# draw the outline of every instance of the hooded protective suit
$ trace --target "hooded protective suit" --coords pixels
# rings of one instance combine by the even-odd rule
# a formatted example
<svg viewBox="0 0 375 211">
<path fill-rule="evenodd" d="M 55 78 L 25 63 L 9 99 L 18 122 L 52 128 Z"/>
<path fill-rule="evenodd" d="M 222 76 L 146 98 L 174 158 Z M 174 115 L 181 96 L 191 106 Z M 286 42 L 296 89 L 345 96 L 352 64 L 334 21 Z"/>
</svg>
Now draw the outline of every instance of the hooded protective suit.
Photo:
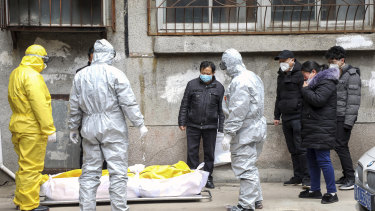
<svg viewBox="0 0 375 211">
<path fill-rule="evenodd" d="M 266 135 L 266 119 L 264 116 L 264 88 L 262 80 L 255 74 L 251 71 L 247 70 L 242 61 L 242 57 L 238 51 L 234 49 L 228 49 L 223 53 L 221 67 L 225 69 L 227 74 L 232 78 L 227 90 L 225 103 L 229 113 L 224 125 L 224 133 L 231 136 L 230 148 L 232 161 L 232 168 L 235 174 L 240 180 L 240 192 L 238 204 L 244 208 L 249 209 L 255 209 L 255 201 L 259 201 L 263 200 L 260 186 L 258 170 L 255 163 L 261 152 Z M 238 208 L 234 207 L 234 210 Z"/>
<path fill-rule="evenodd" d="M 76 131 L 82 123 L 81 134 L 83 138 L 82 142 L 83 152 L 83 159 L 82 174 L 79 179 L 80 185 L 80 196 L 79 198 L 81 210 L 96 210 L 96 192 L 100 182 L 103 158 L 107 161 L 111 184 L 109 190 L 111 202 L 111 207 L 113 211 L 124 210 L 128 210 L 127 201 L 127 192 L 126 187 L 127 183 L 128 153 L 128 131 L 125 116 L 129 118 L 133 125 L 138 127 L 144 125 L 144 120 L 129 82 L 125 74 L 121 71 L 111 65 L 115 55 L 114 47 L 106 40 L 97 40 L 94 46 L 93 63 L 76 74 L 70 96 L 70 111 L 69 128 Z"/>
<path fill-rule="evenodd" d="M 9 79 L 8 94 L 8 100 L 13 113 L 10 120 L 9 129 L 12 133 L 12 141 L 14 145 L 14 149 L 19 157 L 18 161 L 19 169 L 16 173 L 16 188 L 14 200 L 15 205 L 19 206 L 21 210 L 31 210 L 39 206 L 39 194 L 40 186 L 43 182 L 41 173 L 44 167 L 44 162 L 48 136 L 54 134 L 56 130 L 53 122 L 51 102 L 51 96 L 42 76 L 40 73 L 45 67 L 42 57 L 47 56 L 46 50 L 41 45 L 33 45 L 28 47 L 22 60 L 20 65 L 12 71 Z"/>
</svg>

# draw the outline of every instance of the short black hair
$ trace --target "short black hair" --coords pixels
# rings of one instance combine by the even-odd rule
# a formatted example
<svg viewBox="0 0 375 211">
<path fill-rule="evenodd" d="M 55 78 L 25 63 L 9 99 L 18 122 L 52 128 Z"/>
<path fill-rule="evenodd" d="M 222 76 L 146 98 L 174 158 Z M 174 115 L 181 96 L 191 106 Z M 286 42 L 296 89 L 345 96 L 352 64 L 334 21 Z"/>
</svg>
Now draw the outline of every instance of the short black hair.
<svg viewBox="0 0 375 211">
<path fill-rule="evenodd" d="M 346 52 L 344 48 L 340 46 L 334 46 L 332 47 L 327 51 L 325 55 L 326 59 L 334 59 L 339 60 L 343 58 L 345 59 L 347 55 L 346 56 Z"/>
<path fill-rule="evenodd" d="M 313 61 L 307 61 L 303 63 L 302 66 L 301 70 L 304 72 L 308 72 L 310 73 L 313 71 L 311 70 L 316 70 L 317 73 L 323 70 L 328 69 L 328 66 L 324 64 L 323 65 L 319 65 L 317 62 Z"/>
<path fill-rule="evenodd" d="M 90 59 L 90 55 L 94 53 L 94 47 L 93 46 L 89 48 L 88 52 L 88 56 Z"/>
<path fill-rule="evenodd" d="M 214 73 L 216 69 L 216 68 L 213 62 L 209 61 L 202 61 L 200 65 L 200 69 L 199 69 L 200 71 L 208 67 L 211 67 L 212 71 L 212 73 Z"/>
</svg>

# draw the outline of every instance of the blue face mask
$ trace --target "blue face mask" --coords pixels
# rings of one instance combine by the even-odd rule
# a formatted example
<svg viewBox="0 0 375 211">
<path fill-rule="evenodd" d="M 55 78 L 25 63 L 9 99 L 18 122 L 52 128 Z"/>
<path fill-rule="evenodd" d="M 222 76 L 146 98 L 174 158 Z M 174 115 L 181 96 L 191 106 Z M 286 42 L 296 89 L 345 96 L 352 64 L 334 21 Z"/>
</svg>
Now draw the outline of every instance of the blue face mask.
<svg viewBox="0 0 375 211">
<path fill-rule="evenodd" d="M 201 73 L 200 78 L 201 80 L 206 83 L 211 81 L 212 79 L 212 75 L 202 75 Z"/>
</svg>

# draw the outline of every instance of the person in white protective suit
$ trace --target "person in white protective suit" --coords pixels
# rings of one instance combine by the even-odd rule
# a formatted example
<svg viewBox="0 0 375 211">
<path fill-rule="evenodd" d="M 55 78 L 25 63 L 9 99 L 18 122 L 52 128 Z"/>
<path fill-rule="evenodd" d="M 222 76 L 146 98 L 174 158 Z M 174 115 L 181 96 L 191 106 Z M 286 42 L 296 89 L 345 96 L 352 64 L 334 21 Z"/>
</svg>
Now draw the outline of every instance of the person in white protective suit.
<svg viewBox="0 0 375 211">
<path fill-rule="evenodd" d="M 125 117 L 129 118 L 133 125 L 140 129 L 141 137 L 145 136 L 148 131 L 144 124 L 144 118 L 141 113 L 128 79 L 124 73 L 111 65 L 116 54 L 114 48 L 107 40 L 103 39 L 95 42 L 94 49 L 93 60 L 91 65 L 83 69 L 75 75 L 70 96 L 70 113 L 69 120 L 70 138 L 73 143 L 78 143 L 78 129 L 81 124 L 81 129 L 83 153 L 83 159 L 82 174 L 79 179 L 80 186 L 79 201 L 81 210 L 96 210 L 96 192 L 99 185 L 102 169 L 103 159 L 106 160 L 110 176 L 110 185 L 109 189 L 112 211 L 121 211 L 128 210 L 127 201 L 127 183 L 128 153 L 128 131 Z"/>
<path fill-rule="evenodd" d="M 264 88 L 262 80 L 256 74 L 251 71 L 247 70 L 242 61 L 242 57 L 238 51 L 234 49 L 228 49 L 223 53 L 222 60 L 219 67 L 227 73 L 232 79 L 226 91 L 226 99 L 224 108 L 227 108 L 228 116 L 224 123 L 224 131 L 225 135 L 222 144 L 225 151 L 230 147 L 232 163 L 232 168 L 236 177 L 240 179 L 240 188 L 238 205 L 232 207 L 232 211 L 247 211 L 262 208 L 262 193 L 259 178 L 258 170 L 255 164 L 262 150 L 266 135 L 266 119 L 264 116 Z"/>
</svg>

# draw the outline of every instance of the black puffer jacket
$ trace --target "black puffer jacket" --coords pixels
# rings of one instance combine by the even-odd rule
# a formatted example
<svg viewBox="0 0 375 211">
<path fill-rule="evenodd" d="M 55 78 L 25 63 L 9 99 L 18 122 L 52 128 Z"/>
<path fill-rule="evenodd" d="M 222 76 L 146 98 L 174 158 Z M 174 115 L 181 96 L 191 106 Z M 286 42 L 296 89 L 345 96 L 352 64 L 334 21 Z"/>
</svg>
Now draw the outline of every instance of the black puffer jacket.
<svg viewBox="0 0 375 211">
<path fill-rule="evenodd" d="M 217 129 L 221 132 L 223 132 L 224 115 L 222 109 L 222 102 L 224 94 L 224 86 L 213 77 L 213 82 L 208 85 L 203 82 L 198 78 L 189 81 L 186 87 L 183 99 L 182 100 L 179 113 L 178 122 L 179 126 L 189 126 L 198 128 L 203 129 Z"/>
<path fill-rule="evenodd" d="M 337 118 L 336 112 L 337 106 L 337 93 L 336 86 L 338 82 L 339 73 L 339 69 L 329 68 L 331 69 L 324 70 L 318 73 L 312 80 L 308 86 L 303 88 L 302 91 L 304 102 L 302 114 L 302 146 L 306 148 L 319 149 L 333 149 L 335 145 Z"/>
<path fill-rule="evenodd" d="M 301 64 L 296 60 L 292 71 L 284 72 L 279 69 L 278 73 L 277 84 L 277 93 L 274 112 L 274 120 L 280 120 L 281 115 L 284 122 L 285 121 L 296 119 L 301 119 L 302 103 L 302 97 L 301 90 L 304 82 L 304 78 L 301 71 Z"/>
<path fill-rule="evenodd" d="M 337 86 L 337 117 L 344 117 L 344 124 L 348 127 L 352 127 L 357 119 L 358 111 L 360 106 L 361 96 L 361 88 L 360 69 L 353 67 L 350 65 L 345 65 L 343 68 L 341 78 L 340 76 L 339 82 Z"/>
</svg>

